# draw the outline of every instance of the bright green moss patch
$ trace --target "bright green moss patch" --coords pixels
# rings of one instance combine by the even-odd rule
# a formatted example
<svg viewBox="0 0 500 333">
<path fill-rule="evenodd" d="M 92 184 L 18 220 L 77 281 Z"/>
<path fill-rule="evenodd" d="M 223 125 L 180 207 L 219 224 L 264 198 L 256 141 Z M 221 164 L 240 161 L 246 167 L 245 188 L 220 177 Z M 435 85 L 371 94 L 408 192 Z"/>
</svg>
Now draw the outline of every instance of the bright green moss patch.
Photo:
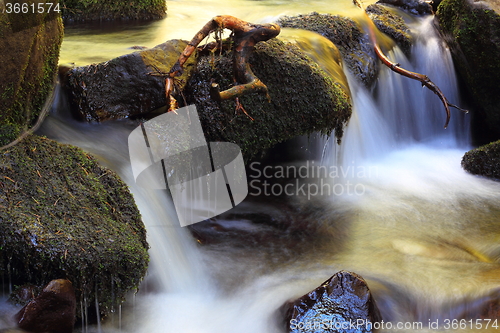
<svg viewBox="0 0 500 333">
<path fill-rule="evenodd" d="M 461 163 L 463 168 L 467 171 L 473 174 L 487 177 L 495 179 L 500 181 L 500 141 L 496 141 L 487 145 L 474 149 L 468 152 L 464 155 Z"/>
<path fill-rule="evenodd" d="M 86 296 L 89 306 L 96 295 L 104 312 L 123 299 L 127 292 L 138 287 L 146 271 L 148 260 L 146 236 L 139 212 L 127 187 L 115 173 L 98 165 L 94 159 L 79 149 L 71 146 L 59 144 L 51 140 L 35 136 L 30 136 L 14 147 L 0 152 L 0 274 L 5 282 L 11 280 L 16 285 L 27 283 L 42 285 L 53 279 L 66 278 L 72 281 L 79 297 Z"/>
</svg>

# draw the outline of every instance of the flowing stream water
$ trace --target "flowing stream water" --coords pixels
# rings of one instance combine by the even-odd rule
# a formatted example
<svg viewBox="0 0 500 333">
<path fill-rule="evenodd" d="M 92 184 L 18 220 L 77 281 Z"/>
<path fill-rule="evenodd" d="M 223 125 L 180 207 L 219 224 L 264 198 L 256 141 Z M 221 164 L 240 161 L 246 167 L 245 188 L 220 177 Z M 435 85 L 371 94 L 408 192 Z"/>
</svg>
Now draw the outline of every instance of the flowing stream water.
<svg viewBox="0 0 500 333">
<path fill-rule="evenodd" d="M 100 162 L 118 172 L 130 187 L 147 227 L 151 258 L 151 267 L 140 292 L 131 296 L 120 312 L 101 327 L 83 327 L 82 331 L 127 332 L 213 332 L 264 333 L 285 332 L 279 309 L 283 304 L 312 290 L 339 270 L 355 271 L 366 279 L 385 321 L 408 323 L 420 322 L 428 332 L 430 322 L 452 320 L 478 309 L 500 286 L 500 184 L 467 174 L 460 167 L 462 154 L 469 149 L 468 116 L 454 111 L 449 128 L 443 129 L 445 118 L 441 103 L 437 97 L 418 83 L 382 68 L 375 88 L 369 91 L 346 73 L 353 99 L 354 112 L 340 144 L 331 139 L 293 141 L 293 150 L 316 151 L 311 158 L 293 163 L 319 172 L 310 177 L 296 177 L 307 185 L 308 192 L 287 199 L 251 196 L 234 210 L 210 221 L 202 230 L 212 240 L 200 239 L 200 246 L 186 228 L 180 228 L 170 199 L 163 191 L 149 191 L 136 186 L 131 175 L 127 144 L 128 133 L 135 127 L 126 121 L 84 124 L 65 116 L 66 105 L 60 101 L 39 132 L 59 141 L 79 146 L 97 156 Z M 229 13 L 250 21 L 267 21 L 281 14 L 307 13 L 313 11 L 355 14 L 357 10 L 348 3 L 332 5 L 330 1 L 227 1 L 213 5 L 207 1 L 187 1 L 169 2 L 169 17 L 165 20 L 141 26 L 114 28 L 105 32 L 92 28 L 69 28 L 63 45 L 62 62 L 75 62 L 80 65 L 93 61 L 101 61 L 129 51 L 125 45 L 153 46 L 171 38 L 190 38 L 209 18 L 222 13 Z M 417 38 L 409 61 L 397 47 L 389 55 L 405 68 L 431 76 L 452 103 L 460 103 L 452 60 L 446 47 L 435 31 L 430 17 L 409 22 Z M 288 223 L 286 229 L 264 224 L 250 218 L 257 213 L 271 220 Z M 291 215 L 297 206 L 309 212 L 298 219 Z M 322 195 L 311 196 L 311 189 L 325 189 Z M 328 59 L 321 51 L 322 45 L 316 50 L 318 59 Z M 279 171 L 278 165 L 271 165 L 269 172 Z M 328 178 L 319 171 L 327 171 Z"/>
</svg>

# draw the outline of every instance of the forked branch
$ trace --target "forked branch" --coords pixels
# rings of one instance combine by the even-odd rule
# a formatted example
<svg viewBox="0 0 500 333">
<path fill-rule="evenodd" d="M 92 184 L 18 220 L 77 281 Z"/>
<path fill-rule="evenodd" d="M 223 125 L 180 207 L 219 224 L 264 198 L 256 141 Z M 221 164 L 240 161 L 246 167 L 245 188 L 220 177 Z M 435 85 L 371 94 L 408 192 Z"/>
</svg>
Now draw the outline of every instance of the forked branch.
<svg viewBox="0 0 500 333">
<path fill-rule="evenodd" d="M 227 90 L 220 92 L 217 83 L 212 83 L 211 91 L 212 97 L 221 100 L 233 98 L 253 92 L 262 92 L 267 94 L 267 86 L 258 79 L 252 71 L 248 62 L 249 57 L 254 49 L 255 44 L 259 42 L 268 40 L 278 35 L 280 31 L 280 27 L 276 24 L 253 24 L 228 15 L 214 16 L 194 37 L 186 47 L 168 74 L 166 81 L 166 96 L 172 100 L 171 93 L 173 89 L 173 78 L 182 74 L 184 64 L 204 38 L 214 31 L 225 29 L 231 30 L 233 34 L 234 47 L 233 52 L 233 61 L 235 80 L 235 86 Z"/>
</svg>

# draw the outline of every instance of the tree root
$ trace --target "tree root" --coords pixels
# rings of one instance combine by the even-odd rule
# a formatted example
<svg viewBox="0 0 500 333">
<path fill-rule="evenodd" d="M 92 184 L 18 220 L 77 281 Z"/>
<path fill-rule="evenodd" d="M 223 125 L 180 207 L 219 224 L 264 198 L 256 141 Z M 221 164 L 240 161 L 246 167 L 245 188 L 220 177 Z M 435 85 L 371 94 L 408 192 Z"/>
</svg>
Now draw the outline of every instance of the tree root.
<svg viewBox="0 0 500 333">
<path fill-rule="evenodd" d="M 174 87 L 173 79 L 182 74 L 184 64 L 204 38 L 208 36 L 211 32 L 220 31 L 225 28 L 231 30 L 234 44 L 233 49 L 233 62 L 236 85 L 229 89 L 224 91 L 220 91 L 219 86 L 213 82 L 211 86 L 211 96 L 216 100 L 224 100 L 234 98 L 254 92 L 267 93 L 267 86 L 254 75 L 248 62 L 249 57 L 254 49 L 255 44 L 259 42 L 268 40 L 278 35 L 280 31 L 280 27 L 276 24 L 253 24 L 228 15 L 214 16 L 194 37 L 189 43 L 181 54 L 178 60 L 167 75 L 166 84 L 166 95 L 172 106 L 173 103 L 171 94 Z"/>
</svg>

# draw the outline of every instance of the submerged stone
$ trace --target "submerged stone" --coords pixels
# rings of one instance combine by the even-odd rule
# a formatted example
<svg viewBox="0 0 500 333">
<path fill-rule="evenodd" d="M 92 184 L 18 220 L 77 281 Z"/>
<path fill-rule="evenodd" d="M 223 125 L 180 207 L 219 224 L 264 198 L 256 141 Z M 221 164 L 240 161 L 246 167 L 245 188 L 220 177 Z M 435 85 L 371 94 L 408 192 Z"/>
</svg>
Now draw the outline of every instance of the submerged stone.
<svg viewBox="0 0 500 333">
<path fill-rule="evenodd" d="M 381 318 L 379 311 L 368 287 L 365 281 L 357 274 L 345 271 L 340 271 L 326 281 L 320 286 L 311 292 L 294 301 L 287 304 L 286 320 L 287 332 L 295 333 L 302 332 L 314 333 L 337 332 L 372 332 L 376 331 L 376 322 L 380 322 Z"/>
<path fill-rule="evenodd" d="M 137 288 L 146 272 L 148 261 L 146 234 L 139 212 L 127 187 L 114 172 L 98 165 L 94 159 L 76 147 L 60 144 L 42 137 L 30 136 L 13 147 L 0 152 L 0 275 L 4 281 L 11 281 L 13 285 L 32 284 L 42 286 L 52 279 L 66 278 L 72 281 L 79 301 L 85 298 L 88 304 L 95 304 L 95 297 L 103 314 L 120 303 L 128 292 Z"/>
<path fill-rule="evenodd" d="M 461 164 L 464 169 L 470 173 L 473 174 L 495 179 L 500 181 L 500 140 L 469 151 L 463 156 Z"/>
</svg>

